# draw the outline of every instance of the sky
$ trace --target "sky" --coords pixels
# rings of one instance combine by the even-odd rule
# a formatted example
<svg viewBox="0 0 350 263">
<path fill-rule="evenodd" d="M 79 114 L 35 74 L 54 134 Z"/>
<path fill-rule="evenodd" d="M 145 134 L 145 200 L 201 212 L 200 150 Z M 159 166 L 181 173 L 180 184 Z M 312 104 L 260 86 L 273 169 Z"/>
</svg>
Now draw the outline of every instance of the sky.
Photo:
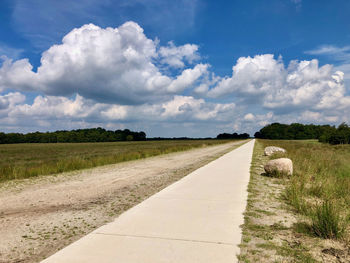
<svg viewBox="0 0 350 263">
<path fill-rule="evenodd" d="M 160 136 L 167 137 L 213 137 L 222 132 L 254 133 L 269 123 L 305 123 L 338 125 L 343 122 L 350 122 L 350 0 L 252 0 L 240 1 L 170 0 L 0 0 L 0 132 L 26 132 L 99 127 L 113 130 L 126 128 L 147 133 L 148 137 Z"/>
</svg>

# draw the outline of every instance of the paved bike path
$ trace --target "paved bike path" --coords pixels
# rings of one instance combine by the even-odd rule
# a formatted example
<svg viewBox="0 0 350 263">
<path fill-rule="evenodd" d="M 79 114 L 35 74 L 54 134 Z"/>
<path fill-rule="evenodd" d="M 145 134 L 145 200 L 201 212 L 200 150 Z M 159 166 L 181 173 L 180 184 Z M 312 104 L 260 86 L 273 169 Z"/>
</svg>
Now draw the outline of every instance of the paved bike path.
<svg viewBox="0 0 350 263">
<path fill-rule="evenodd" d="M 112 222 L 99 228 L 43 261 L 45 263 L 130 263 L 175 263 L 213 262 L 220 263 L 237 262 L 236 256 L 239 252 L 238 244 L 241 240 L 241 230 L 240 225 L 244 223 L 243 213 L 245 209 L 248 194 L 247 190 L 250 174 L 250 168 L 254 144 L 254 139 L 193 172 L 122 214 Z"/>
</svg>

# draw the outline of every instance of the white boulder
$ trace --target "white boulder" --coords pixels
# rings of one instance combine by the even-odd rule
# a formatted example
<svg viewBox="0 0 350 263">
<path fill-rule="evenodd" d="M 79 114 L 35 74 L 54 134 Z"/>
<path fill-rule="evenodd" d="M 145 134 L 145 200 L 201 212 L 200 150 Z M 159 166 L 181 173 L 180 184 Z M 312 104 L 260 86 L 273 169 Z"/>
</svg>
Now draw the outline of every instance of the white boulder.
<svg viewBox="0 0 350 263">
<path fill-rule="evenodd" d="M 286 150 L 282 148 L 274 146 L 269 146 L 264 149 L 264 154 L 267 156 L 269 156 L 277 152 L 287 153 L 286 152 Z"/>
<path fill-rule="evenodd" d="M 293 164 L 291 159 L 287 158 L 277 158 L 279 159 L 270 160 L 264 167 L 265 172 L 269 175 L 292 175 L 293 173 Z"/>
</svg>

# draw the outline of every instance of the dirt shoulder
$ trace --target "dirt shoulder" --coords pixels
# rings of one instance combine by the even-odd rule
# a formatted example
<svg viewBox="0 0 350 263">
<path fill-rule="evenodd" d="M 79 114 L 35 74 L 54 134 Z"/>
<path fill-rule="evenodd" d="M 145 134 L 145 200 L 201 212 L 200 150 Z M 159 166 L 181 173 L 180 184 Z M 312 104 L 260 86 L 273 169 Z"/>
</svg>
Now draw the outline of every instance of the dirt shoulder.
<svg viewBox="0 0 350 263">
<path fill-rule="evenodd" d="M 236 142 L 213 146 L 138 160 L 52 176 L 45 176 L 33 179 L 7 182 L 0 185 L 0 262 L 37 262 L 50 255 L 100 226 L 111 221 L 123 212 L 133 206 L 196 169 L 226 153 L 236 147 L 243 142 Z"/>
</svg>

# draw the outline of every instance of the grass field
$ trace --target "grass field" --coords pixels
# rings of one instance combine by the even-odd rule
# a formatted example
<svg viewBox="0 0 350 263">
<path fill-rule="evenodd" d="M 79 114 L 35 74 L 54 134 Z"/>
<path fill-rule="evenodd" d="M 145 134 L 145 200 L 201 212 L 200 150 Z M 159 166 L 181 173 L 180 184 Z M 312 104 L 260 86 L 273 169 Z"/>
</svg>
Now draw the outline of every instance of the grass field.
<svg viewBox="0 0 350 263">
<path fill-rule="evenodd" d="M 294 165 L 294 175 L 287 183 L 285 194 L 285 199 L 294 207 L 295 211 L 309 218 L 311 223 L 306 229 L 312 234 L 325 238 L 331 238 L 338 239 L 343 238 L 350 239 L 349 234 L 346 230 L 350 220 L 350 145 L 340 145 L 334 146 L 327 144 L 318 143 L 314 141 L 263 141 L 262 142 L 264 146 L 275 145 L 285 148 L 287 152 L 286 156 L 292 160 Z M 279 157 L 278 155 L 272 158 Z"/>
<path fill-rule="evenodd" d="M 40 175 L 46 175 L 64 172 L 110 164 L 168 153 L 228 142 L 225 140 L 183 140 L 181 141 L 153 141 L 131 142 L 90 143 L 68 143 L 46 144 L 8 144 L 0 145 L 0 182 L 15 179 L 19 179 L 32 177 Z"/>
<path fill-rule="evenodd" d="M 251 176 L 248 190 L 249 194 L 243 229 L 243 236 L 241 246 L 240 262 L 331 262 L 350 262 L 350 153 L 350 145 L 342 145 L 334 146 L 327 144 L 321 144 L 314 140 L 292 141 L 259 140 L 255 143 L 251 172 Z M 290 177 L 270 177 L 265 175 L 263 167 L 268 160 L 286 156 L 292 160 L 294 165 L 294 174 Z M 287 150 L 287 154 L 275 154 L 270 157 L 264 155 L 265 146 L 280 146 Z"/>
</svg>

